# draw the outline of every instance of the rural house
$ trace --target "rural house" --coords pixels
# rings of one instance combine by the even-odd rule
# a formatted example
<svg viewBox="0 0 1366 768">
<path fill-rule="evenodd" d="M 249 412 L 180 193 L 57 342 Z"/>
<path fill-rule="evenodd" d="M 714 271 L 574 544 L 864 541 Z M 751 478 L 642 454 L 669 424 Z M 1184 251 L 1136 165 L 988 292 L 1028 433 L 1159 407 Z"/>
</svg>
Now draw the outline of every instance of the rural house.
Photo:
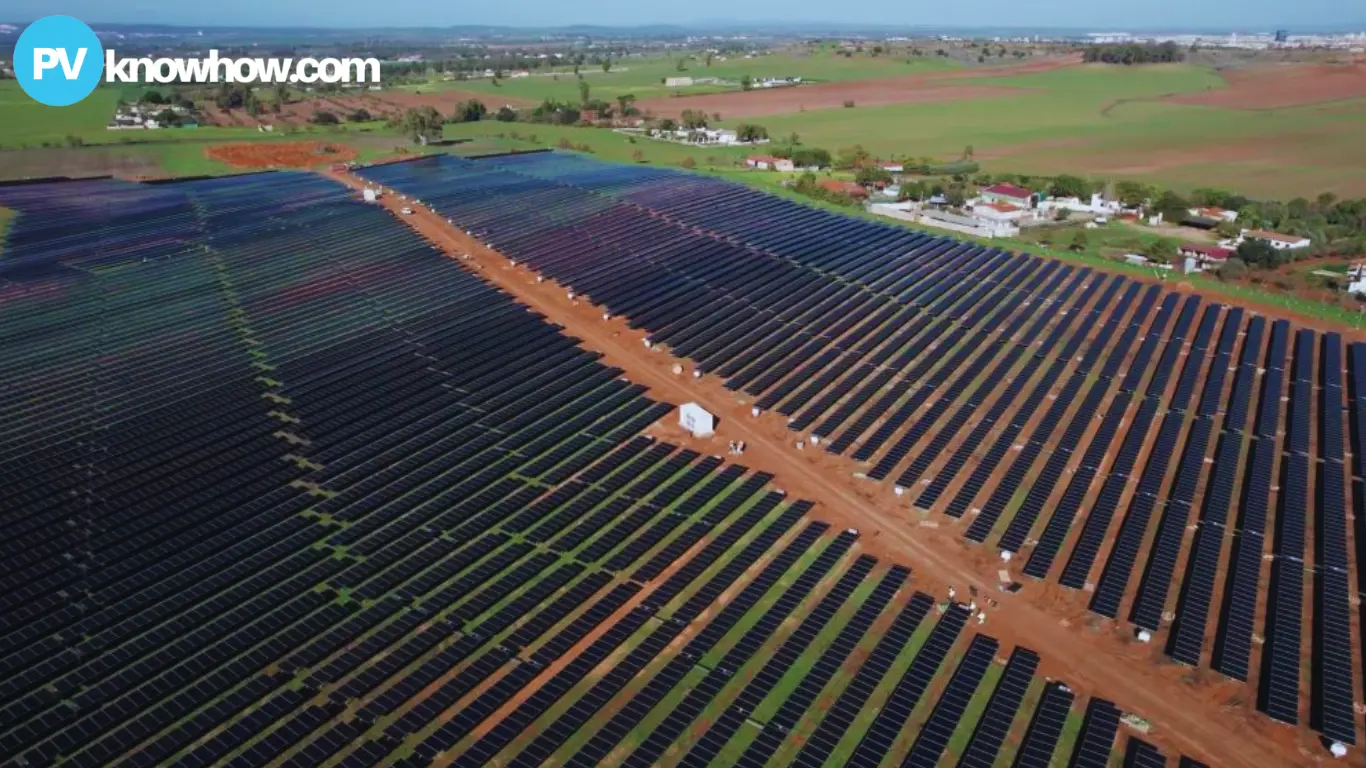
<svg viewBox="0 0 1366 768">
<path fill-rule="evenodd" d="M 1023 208 L 1015 204 L 1003 202 L 979 202 L 972 207 L 973 217 L 993 223 L 1010 223 L 1017 226 L 1021 220 L 1025 218 L 1028 212 Z"/>
<path fill-rule="evenodd" d="M 1205 244 L 1187 242 L 1180 245 L 1178 251 L 1181 256 L 1194 259 L 1203 266 L 1214 266 L 1221 265 L 1235 255 L 1235 251 L 1227 248 Z"/>
<path fill-rule="evenodd" d="M 1191 217 L 1216 220 L 1217 221 L 1235 222 L 1239 216 L 1237 212 L 1224 209 L 1217 207 L 1200 207 L 1189 209 L 1188 213 Z"/>
<path fill-rule="evenodd" d="M 753 155 L 746 158 L 746 164 L 748 167 L 760 170 L 772 170 L 784 172 L 790 172 L 795 171 L 795 165 L 791 159 L 781 158 L 765 155 Z"/>
<path fill-rule="evenodd" d="M 1259 240 L 1267 243 L 1278 250 L 1298 250 L 1308 248 L 1313 244 L 1311 240 L 1302 236 L 1288 235 L 1262 230 L 1243 230 L 1242 239 L 1250 239 Z"/>
<path fill-rule="evenodd" d="M 1023 208 L 1033 208 L 1035 198 L 1032 190 L 1008 184 L 998 184 L 982 189 L 981 194 L 982 200 L 986 202 L 995 202 L 1006 203 Z"/>
</svg>

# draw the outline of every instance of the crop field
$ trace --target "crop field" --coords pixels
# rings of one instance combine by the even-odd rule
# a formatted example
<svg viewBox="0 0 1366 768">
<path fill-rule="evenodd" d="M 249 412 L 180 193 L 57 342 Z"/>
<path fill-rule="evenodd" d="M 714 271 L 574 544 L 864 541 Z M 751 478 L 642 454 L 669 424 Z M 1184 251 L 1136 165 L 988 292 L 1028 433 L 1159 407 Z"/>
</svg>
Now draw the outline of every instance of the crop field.
<svg viewBox="0 0 1366 768">
<path fill-rule="evenodd" d="M 713 179 L 551 153 L 471 161 L 443 158 L 369 169 L 366 177 L 414 196 L 491 247 L 647 333 L 646 340 L 722 383 L 734 402 L 725 413 L 773 413 L 818 470 L 843 474 L 891 499 L 904 516 L 961 537 L 966 553 L 1003 553 L 1041 599 L 1081 607 L 1092 626 L 1109 626 L 1116 635 L 1152 637 L 1153 662 L 1213 672 L 1270 719 L 1355 745 L 1361 669 L 1356 554 L 1362 545 L 1359 485 L 1366 466 L 1357 422 L 1365 416 L 1366 346 L 1290 323 L 1119 276 L 814 211 Z"/>
<path fill-rule="evenodd" d="M 957 64 L 936 58 L 876 57 L 862 56 L 846 58 L 826 49 L 807 53 L 772 53 L 747 59 L 740 55 L 714 59 L 710 66 L 690 53 L 667 57 L 628 58 L 614 62 L 612 70 L 605 73 L 600 66 L 586 64 L 579 69 L 593 97 L 611 101 L 620 95 L 632 94 L 641 99 L 659 98 L 738 89 L 738 85 L 665 88 L 664 79 L 673 77 L 716 78 L 737 84 L 744 75 L 754 77 L 798 77 L 817 82 L 845 82 L 871 78 L 946 71 L 958 68 Z M 580 99 L 579 82 L 571 67 L 559 67 L 549 72 L 537 71 L 529 77 L 500 79 L 495 86 L 491 79 L 438 82 L 429 85 L 403 86 L 404 90 L 456 89 L 484 95 L 494 102 L 503 99 L 542 101 L 548 99 L 575 103 Z M 679 59 L 685 59 L 683 70 L 678 69 Z"/>
<path fill-rule="evenodd" d="M 936 99 L 933 103 L 912 103 L 837 109 L 816 109 L 762 118 L 772 135 L 799 134 L 805 143 L 833 148 L 861 143 L 877 155 L 957 156 L 968 145 L 987 170 L 1053 175 L 1067 172 L 1098 179 L 1130 178 L 1184 188 L 1215 185 L 1258 197 L 1281 199 L 1330 191 L 1346 197 L 1366 195 L 1366 148 L 1355 137 L 1366 129 L 1366 103 L 1358 98 L 1249 110 L 1197 103 L 1182 103 L 1176 95 L 1218 94 L 1227 84 L 1211 69 L 1187 65 L 1128 67 L 1082 65 L 1047 72 L 952 80 L 955 87 L 986 86 L 1019 90 L 1015 96 L 994 92 L 987 98 Z M 689 99 L 679 99 L 678 109 L 688 107 Z M 1354 76 L 1366 82 L 1366 70 Z"/>
</svg>

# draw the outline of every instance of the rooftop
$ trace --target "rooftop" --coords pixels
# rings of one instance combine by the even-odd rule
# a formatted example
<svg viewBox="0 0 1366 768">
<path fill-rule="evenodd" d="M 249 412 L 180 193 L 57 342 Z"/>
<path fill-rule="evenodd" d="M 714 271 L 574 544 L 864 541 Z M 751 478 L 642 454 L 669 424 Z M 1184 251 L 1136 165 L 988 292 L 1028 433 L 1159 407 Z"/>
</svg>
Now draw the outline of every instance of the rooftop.
<svg viewBox="0 0 1366 768">
<path fill-rule="evenodd" d="M 1028 189 L 1009 184 L 997 184 L 983 189 L 983 193 L 988 193 L 1003 196 L 1021 199 L 1025 199 L 1031 197 L 1033 192 Z"/>
<path fill-rule="evenodd" d="M 1250 237 L 1256 239 L 1281 242 L 1286 243 L 1298 243 L 1309 239 L 1301 236 L 1288 235 L 1264 230 L 1250 230 L 1245 233 L 1245 237 Z"/>
</svg>

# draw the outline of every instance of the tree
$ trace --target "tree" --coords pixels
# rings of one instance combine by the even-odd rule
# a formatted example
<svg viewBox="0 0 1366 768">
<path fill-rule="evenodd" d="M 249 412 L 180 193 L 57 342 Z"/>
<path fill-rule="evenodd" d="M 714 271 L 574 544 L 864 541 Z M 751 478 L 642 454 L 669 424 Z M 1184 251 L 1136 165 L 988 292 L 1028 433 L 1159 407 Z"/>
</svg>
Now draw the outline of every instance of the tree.
<svg viewBox="0 0 1366 768">
<path fill-rule="evenodd" d="M 685 156 L 681 162 L 680 161 L 680 166 L 685 169 L 693 169 L 696 167 L 696 163 L 695 159 L 691 156 Z"/>
<path fill-rule="evenodd" d="M 609 73 L 612 66 L 612 62 L 609 56 L 603 60 L 602 64 L 602 68 L 604 73 Z"/>
<path fill-rule="evenodd" d="M 1070 198 L 1086 198 L 1089 194 L 1089 186 L 1086 181 L 1076 176 L 1062 175 L 1054 178 L 1049 191 L 1053 197 Z"/>
<path fill-rule="evenodd" d="M 1086 250 L 1088 245 L 1088 238 L 1085 229 L 1078 230 L 1072 239 L 1070 246 L 1070 250 L 1077 252 L 1082 252 Z"/>
<path fill-rule="evenodd" d="M 444 120 L 438 111 L 432 106 L 424 106 L 420 108 L 410 108 L 405 112 L 400 124 L 402 128 L 414 143 L 424 144 L 433 139 L 441 136 Z"/>
<path fill-rule="evenodd" d="M 843 148 L 839 150 L 836 162 L 837 167 L 848 170 L 855 170 L 871 162 L 871 155 L 860 143 L 851 147 Z"/>
<path fill-rule="evenodd" d="M 1320 209 L 1325 210 L 1332 208 L 1337 200 L 1337 196 L 1331 192 L 1324 192 L 1317 197 L 1316 202 Z"/>
<path fill-rule="evenodd" d="M 518 118 L 518 113 L 509 106 L 505 105 L 499 109 L 495 116 L 496 120 L 503 122 L 515 122 Z"/>
<path fill-rule="evenodd" d="M 162 94 L 155 90 L 149 90 L 141 98 L 141 103 L 159 105 L 167 103 Z"/>
<path fill-rule="evenodd" d="M 713 59 L 713 52 L 707 51 L 705 59 L 705 66 L 710 67 L 712 63 Z"/>
<path fill-rule="evenodd" d="M 665 118 L 661 119 L 658 126 L 660 131 L 666 133 L 671 133 L 677 130 L 678 126 L 676 122 L 671 118 Z"/>
<path fill-rule="evenodd" d="M 1275 269 L 1285 263 L 1285 256 L 1282 252 L 1263 240 L 1251 238 L 1247 238 L 1237 247 L 1237 257 L 1250 267 L 1262 269 Z"/>
<path fill-rule="evenodd" d="M 340 119 L 332 112 L 324 110 L 315 110 L 310 118 L 310 122 L 316 125 L 335 125 L 340 123 Z"/>
<path fill-rule="evenodd" d="M 632 159 L 637 163 L 642 163 L 646 162 L 645 160 L 644 153 L 640 150 L 635 150 L 632 155 Z"/>
<path fill-rule="evenodd" d="M 487 108 L 482 102 L 473 99 L 464 102 L 460 102 L 455 105 L 453 116 L 453 122 L 458 123 L 473 122 L 477 122 L 483 119 L 487 114 Z"/>
<path fill-rule="evenodd" d="M 740 84 L 743 91 L 751 91 L 753 88 L 753 79 L 750 75 L 746 74 L 740 78 Z"/>
<path fill-rule="evenodd" d="M 371 114 L 364 107 L 351 112 L 348 116 L 348 120 L 351 122 L 367 122 L 373 119 Z"/>
<path fill-rule="evenodd" d="M 634 106 L 636 100 L 636 96 L 632 94 L 624 94 L 618 96 L 616 100 L 618 104 L 620 114 L 624 117 L 633 115 L 638 113 Z"/>
<path fill-rule="evenodd" d="M 681 72 L 686 71 L 686 58 L 680 58 L 677 62 L 676 67 L 676 71 Z"/>
<path fill-rule="evenodd" d="M 964 150 L 962 155 L 963 159 L 968 160 L 972 159 L 974 156 L 974 147 L 971 145 L 967 145 Z"/>
<path fill-rule="evenodd" d="M 1148 198 L 1148 190 L 1141 183 L 1130 181 L 1121 181 L 1115 185 L 1115 195 L 1122 204 L 1128 207 L 1135 207 L 1143 205 Z"/>
<path fill-rule="evenodd" d="M 793 146 L 796 146 L 800 144 L 800 138 L 799 134 L 795 132 L 791 132 L 787 138 L 787 143 Z"/>
<path fill-rule="evenodd" d="M 922 179 L 910 182 L 903 182 L 900 188 L 899 200 L 904 201 L 908 200 L 921 201 L 928 199 L 931 195 L 930 185 Z"/>
<path fill-rule="evenodd" d="M 1241 259 L 1236 257 L 1228 258 L 1219 268 L 1217 275 L 1221 280 L 1236 279 L 1245 276 L 1248 270 L 1247 264 Z"/>
<path fill-rule="evenodd" d="M 768 139 L 769 135 L 767 129 L 760 125 L 744 123 L 739 125 L 736 130 L 737 137 L 741 142 L 752 143 Z"/>
<path fill-rule="evenodd" d="M 689 130 L 696 130 L 706 128 L 708 124 L 708 117 L 706 113 L 702 111 L 697 111 L 690 109 L 684 109 L 681 115 L 681 123 L 683 127 Z"/>
<path fill-rule="evenodd" d="M 1144 249 L 1143 255 L 1153 262 L 1160 264 L 1168 264 L 1173 262 L 1177 255 L 1177 246 L 1171 241 L 1160 237 L 1148 243 Z"/>
<path fill-rule="evenodd" d="M 1178 223 L 1188 216 L 1191 206 L 1190 202 L 1169 189 L 1161 193 L 1153 204 L 1153 212 L 1161 213 L 1167 222 Z"/>
<path fill-rule="evenodd" d="M 860 185 L 869 186 L 879 183 L 888 184 L 892 183 L 892 177 L 891 173 L 882 168 L 875 165 L 866 165 L 857 171 L 855 179 Z"/>
<path fill-rule="evenodd" d="M 586 80 L 581 79 L 578 84 L 578 88 L 580 96 L 580 102 L 586 104 L 590 99 L 590 87 Z"/>
<path fill-rule="evenodd" d="M 832 160 L 831 155 L 827 150 L 820 148 L 801 148 L 793 151 L 791 158 L 796 167 L 810 168 L 830 167 Z"/>
</svg>

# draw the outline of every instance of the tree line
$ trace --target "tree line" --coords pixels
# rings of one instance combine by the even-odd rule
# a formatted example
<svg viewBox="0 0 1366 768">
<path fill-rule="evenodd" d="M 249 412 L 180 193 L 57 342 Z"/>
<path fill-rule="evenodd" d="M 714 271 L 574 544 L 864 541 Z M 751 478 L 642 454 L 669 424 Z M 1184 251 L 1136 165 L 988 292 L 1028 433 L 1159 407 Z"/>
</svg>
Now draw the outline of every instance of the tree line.
<svg viewBox="0 0 1366 768">
<path fill-rule="evenodd" d="M 1159 44 L 1131 44 L 1097 45 L 1089 46 L 1084 49 L 1084 61 L 1088 63 L 1101 63 L 1125 65 L 1156 63 L 1172 63 L 1184 61 L 1185 55 L 1181 47 L 1170 41 Z"/>
</svg>

